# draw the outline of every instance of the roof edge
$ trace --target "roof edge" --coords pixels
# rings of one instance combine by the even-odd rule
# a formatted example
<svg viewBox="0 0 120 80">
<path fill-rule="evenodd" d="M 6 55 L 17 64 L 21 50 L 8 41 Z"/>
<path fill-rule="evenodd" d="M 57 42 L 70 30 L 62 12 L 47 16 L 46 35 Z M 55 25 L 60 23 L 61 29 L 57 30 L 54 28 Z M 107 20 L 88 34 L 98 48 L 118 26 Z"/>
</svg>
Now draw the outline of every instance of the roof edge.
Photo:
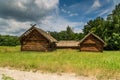
<svg viewBox="0 0 120 80">
<path fill-rule="evenodd" d="M 40 34 L 43 35 L 45 38 L 48 39 L 50 42 L 57 42 L 57 40 L 50 35 L 46 32 L 44 30 L 37 28 L 38 27 L 33 26 L 26 31 L 18 38 L 21 39 L 22 37 L 24 37 L 27 32 L 33 29 L 37 30 Z M 48 35 L 54 39 L 53 41 L 44 35 Z M 41 33 L 44 32 L 45 34 Z M 39 30 L 41 30 L 39 31 Z M 39 30 L 38 29 L 39 29 Z M 40 32 L 41 31 L 41 32 Z M 29 33 L 28 33 L 29 34 Z"/>
<path fill-rule="evenodd" d="M 88 37 L 88 36 L 92 34 L 92 35 L 101 41 L 104 45 L 105 47 L 106 44 L 100 37 L 91 32 L 89 33 L 81 40 L 80 41 L 79 45 L 80 44 Z"/>
</svg>

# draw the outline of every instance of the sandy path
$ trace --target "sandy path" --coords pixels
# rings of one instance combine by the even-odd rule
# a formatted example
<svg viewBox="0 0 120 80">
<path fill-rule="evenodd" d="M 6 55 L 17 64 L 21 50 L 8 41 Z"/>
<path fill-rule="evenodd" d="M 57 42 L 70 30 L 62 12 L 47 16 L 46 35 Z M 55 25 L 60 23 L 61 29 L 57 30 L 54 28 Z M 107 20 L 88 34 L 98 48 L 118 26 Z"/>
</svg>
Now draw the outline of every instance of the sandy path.
<svg viewBox="0 0 120 80">
<path fill-rule="evenodd" d="M 87 78 L 89 77 L 78 76 L 80 77 L 76 76 L 74 75 L 76 74 L 64 74 L 60 75 L 48 73 L 43 73 L 37 72 L 33 73 L 35 72 L 30 72 L 15 70 L 11 70 L 7 68 L 0 68 L 0 78 L 2 74 L 4 74 L 13 78 L 16 80 L 97 80 L 95 78 L 91 77 Z"/>
</svg>

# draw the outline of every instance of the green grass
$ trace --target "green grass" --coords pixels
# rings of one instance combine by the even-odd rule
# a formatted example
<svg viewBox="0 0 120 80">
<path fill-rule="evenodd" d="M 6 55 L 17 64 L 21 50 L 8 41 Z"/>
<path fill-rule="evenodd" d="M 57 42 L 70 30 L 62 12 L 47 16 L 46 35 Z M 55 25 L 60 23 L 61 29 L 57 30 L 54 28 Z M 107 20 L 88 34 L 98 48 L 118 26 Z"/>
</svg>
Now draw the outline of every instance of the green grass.
<svg viewBox="0 0 120 80">
<path fill-rule="evenodd" d="M 103 53 L 93 52 L 79 52 L 79 50 L 58 50 L 51 52 L 27 52 L 29 51 L 22 52 L 20 51 L 20 47 L 18 46 L 16 47 L 0 47 L 0 66 L 3 67 L 10 67 L 23 70 L 30 70 L 37 71 L 39 70 L 45 72 L 49 72 L 64 73 L 62 72 L 71 73 L 75 73 L 78 75 L 91 76 L 95 76 L 100 79 L 103 80 L 103 78 L 120 78 L 120 51 L 104 51 Z"/>
<path fill-rule="evenodd" d="M 14 80 L 14 79 L 10 77 L 3 74 L 2 77 L 3 75 L 2 80 Z"/>
</svg>

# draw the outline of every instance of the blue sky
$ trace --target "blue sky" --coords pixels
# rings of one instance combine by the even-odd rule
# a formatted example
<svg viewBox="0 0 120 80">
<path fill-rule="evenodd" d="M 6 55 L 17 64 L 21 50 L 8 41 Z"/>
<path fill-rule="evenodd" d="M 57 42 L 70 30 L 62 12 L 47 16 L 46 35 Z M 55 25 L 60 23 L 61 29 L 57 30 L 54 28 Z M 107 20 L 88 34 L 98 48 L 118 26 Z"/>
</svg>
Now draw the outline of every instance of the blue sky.
<svg viewBox="0 0 120 80">
<path fill-rule="evenodd" d="M 65 30 L 68 25 L 72 27 L 72 29 L 76 32 L 82 32 L 83 27 L 89 20 L 94 19 L 99 16 L 106 18 L 107 15 L 111 13 L 114 8 L 116 4 L 120 3 L 120 0 L 0 0 L 0 34 L 7 34 L 16 35 L 20 35 L 29 28 L 31 27 L 30 24 L 37 24 L 37 27 L 41 28 L 46 31 L 60 31 Z"/>
<path fill-rule="evenodd" d="M 76 22 L 82 21 L 86 22 L 90 19 L 96 18 L 98 16 L 104 17 L 108 14 L 110 13 L 113 8 L 114 4 L 113 0 L 109 1 L 111 0 L 60 0 L 59 9 L 60 7 L 60 15 L 67 19 L 71 21 L 76 21 L 74 22 L 78 21 Z"/>
</svg>

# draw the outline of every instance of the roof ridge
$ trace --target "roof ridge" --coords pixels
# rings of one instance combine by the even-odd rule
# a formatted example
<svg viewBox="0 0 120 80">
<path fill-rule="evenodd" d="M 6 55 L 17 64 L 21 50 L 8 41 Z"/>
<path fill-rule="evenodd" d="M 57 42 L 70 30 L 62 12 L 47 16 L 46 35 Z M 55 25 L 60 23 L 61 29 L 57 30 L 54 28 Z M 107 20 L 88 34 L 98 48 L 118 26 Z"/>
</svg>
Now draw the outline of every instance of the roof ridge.
<svg viewBox="0 0 120 80">
<path fill-rule="evenodd" d="M 49 34 L 43 30 L 39 28 L 36 27 L 36 28 L 38 31 L 39 32 L 47 38 L 48 40 L 52 41 L 53 39 L 53 42 L 57 42 L 58 41 Z M 41 32 L 42 32 L 43 33 L 41 33 Z"/>
<path fill-rule="evenodd" d="M 33 26 L 24 33 L 19 37 L 22 38 L 23 36 L 27 36 L 25 35 L 27 33 L 29 34 L 33 29 L 36 29 L 37 31 L 44 36 L 45 38 L 47 38 L 50 42 L 57 42 L 57 40 L 51 36 L 50 34 L 48 34 L 48 33 L 41 29 L 34 26 Z M 28 32 L 29 32 L 29 33 Z"/>
<path fill-rule="evenodd" d="M 79 42 L 82 43 L 89 35 L 93 34 L 92 35 L 98 39 L 103 43 L 106 44 L 100 37 L 96 35 L 92 32 L 90 32 Z"/>
</svg>

